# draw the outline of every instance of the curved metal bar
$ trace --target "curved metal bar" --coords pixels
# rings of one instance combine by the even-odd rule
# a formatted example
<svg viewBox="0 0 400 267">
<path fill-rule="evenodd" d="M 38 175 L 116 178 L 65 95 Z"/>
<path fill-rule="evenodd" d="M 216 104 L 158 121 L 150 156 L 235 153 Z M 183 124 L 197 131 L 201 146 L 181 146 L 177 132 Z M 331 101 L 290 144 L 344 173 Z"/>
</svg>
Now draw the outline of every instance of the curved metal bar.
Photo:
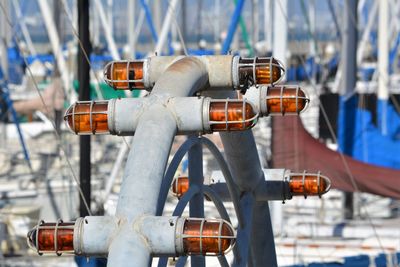
<svg viewBox="0 0 400 267">
<path fill-rule="evenodd" d="M 191 185 L 188 190 L 182 197 L 179 201 L 174 211 L 172 216 L 181 216 L 185 208 L 189 202 L 192 197 L 199 192 L 199 187 L 196 185 Z"/>
<path fill-rule="evenodd" d="M 178 267 L 184 267 L 186 263 L 188 257 L 186 256 L 182 256 L 181 258 L 180 256 L 175 266 Z"/>
<path fill-rule="evenodd" d="M 191 198 L 199 192 L 199 188 L 197 185 L 193 185 L 191 186 L 190 186 L 187 192 L 181 198 L 176 206 L 172 216 L 181 216 L 185 208 L 189 202 Z M 163 267 L 167 266 L 168 261 L 168 257 L 160 257 L 158 265 L 158 267 Z M 183 257 L 180 257 L 176 266 L 178 266 L 179 260 Z M 186 259 L 185 259 L 183 263 L 186 263 Z M 184 265 L 185 264 L 181 265 L 184 266 Z"/>
<path fill-rule="evenodd" d="M 184 156 L 192 146 L 196 144 L 199 140 L 197 137 L 191 136 L 182 144 L 175 154 L 170 164 L 169 165 L 167 170 L 162 181 L 157 205 L 156 216 L 161 216 L 163 212 L 165 204 L 172 181 L 178 167 Z"/>
<path fill-rule="evenodd" d="M 161 267 L 166 267 L 168 263 L 168 257 L 160 257 L 158 263 L 158 265 L 156 266 Z M 151 267 L 151 264 L 150 265 Z"/>
<path fill-rule="evenodd" d="M 203 146 L 204 144 L 213 155 L 217 161 L 220 167 L 225 179 L 235 210 L 238 220 L 240 228 L 244 228 L 244 218 L 242 212 L 240 208 L 238 193 L 234 186 L 235 185 L 231 173 L 225 160 L 221 153 L 214 143 L 209 140 L 208 138 L 204 137 L 200 140 L 202 140 Z"/>
<path fill-rule="evenodd" d="M 231 221 L 226 209 L 222 201 L 216 192 L 210 187 L 206 185 L 204 185 L 203 188 L 203 192 L 205 196 L 212 200 L 221 218 L 231 223 Z"/>
<path fill-rule="evenodd" d="M 204 185 L 203 187 L 203 191 L 204 195 L 211 199 L 213 202 L 218 211 L 221 218 L 231 223 L 230 218 L 223 203 L 218 195 L 211 187 Z M 220 264 L 220 265 L 224 267 L 226 266 L 230 267 L 224 255 L 222 255 L 218 257 Z M 239 256 L 237 250 L 233 250 L 233 253 L 235 258 Z"/>
<path fill-rule="evenodd" d="M 227 261 L 225 256 L 223 255 L 219 256 L 218 255 L 218 260 L 220 264 L 221 267 L 229 267 L 229 263 Z"/>
</svg>

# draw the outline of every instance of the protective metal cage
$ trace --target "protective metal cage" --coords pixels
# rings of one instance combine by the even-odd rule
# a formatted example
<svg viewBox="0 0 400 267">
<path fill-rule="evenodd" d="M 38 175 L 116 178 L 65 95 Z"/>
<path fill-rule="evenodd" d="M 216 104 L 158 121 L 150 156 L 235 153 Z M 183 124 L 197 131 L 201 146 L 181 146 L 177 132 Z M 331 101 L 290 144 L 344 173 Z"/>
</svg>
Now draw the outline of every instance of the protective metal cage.
<svg viewBox="0 0 400 267">
<path fill-rule="evenodd" d="M 251 86 L 256 86 L 264 84 L 270 84 L 272 85 L 280 81 L 284 75 L 285 71 L 282 62 L 275 58 L 271 57 L 255 57 L 253 58 L 239 58 L 238 65 L 238 85 L 240 89 L 247 88 Z"/>
<path fill-rule="evenodd" d="M 97 134 L 109 134 L 108 123 L 108 100 L 99 100 L 97 101 L 79 101 L 70 106 L 66 111 L 64 117 L 69 130 L 74 133 L 78 135 Z"/>
<path fill-rule="evenodd" d="M 266 115 L 271 115 L 275 114 L 280 113 L 280 115 L 297 115 L 306 110 L 309 104 L 310 99 L 300 87 L 296 85 L 291 86 L 281 85 L 276 86 L 270 86 L 266 88 L 265 101 L 261 101 L 261 105 L 266 105 L 265 107 Z M 275 112 L 271 109 L 274 104 L 279 104 L 279 111 Z M 280 89 L 278 94 L 271 93 L 272 90 Z"/>
<path fill-rule="evenodd" d="M 222 219 L 189 218 L 185 218 L 181 229 L 177 229 L 178 233 L 182 233 L 177 235 L 178 239 L 178 243 L 182 245 L 186 255 L 198 255 L 215 256 L 227 254 L 233 247 L 236 241 L 236 233 L 232 225 L 228 222 Z"/>
<path fill-rule="evenodd" d="M 145 89 L 144 80 L 144 60 L 132 60 L 134 61 L 126 60 L 121 60 L 119 61 L 113 61 L 107 64 L 104 68 L 103 74 L 104 76 L 104 81 L 110 86 L 117 90 Z"/>
<path fill-rule="evenodd" d="M 60 218 L 56 223 L 46 223 L 42 220 L 28 233 L 27 240 L 28 246 L 36 251 L 39 255 L 56 253 L 55 254 L 60 257 L 63 253 L 70 254 L 74 254 L 73 244 L 74 228 L 75 222 L 68 222 L 64 223 Z M 43 238 L 42 235 L 46 235 Z M 69 244 L 65 244 L 66 241 Z M 69 238 L 68 242 L 66 240 Z M 58 246 L 61 244 L 61 247 Z"/>
<path fill-rule="evenodd" d="M 232 99 L 219 100 L 215 99 L 210 99 L 206 105 L 205 113 L 207 113 L 208 122 L 206 122 L 211 130 L 212 131 L 225 131 L 246 130 L 251 128 L 257 123 L 258 115 L 252 103 L 246 100 Z M 217 107 L 215 111 L 212 110 L 215 104 L 219 104 L 219 111 Z M 218 121 L 214 118 L 222 115 Z M 238 114 L 239 109 L 238 108 L 240 106 L 240 111 Z"/>
<path fill-rule="evenodd" d="M 306 198 L 311 195 L 318 195 L 319 199 L 324 194 L 330 190 L 331 184 L 330 179 L 327 177 L 323 175 L 322 176 L 320 170 L 316 173 L 308 173 L 304 170 L 302 173 L 298 173 L 290 172 L 289 176 L 286 178 L 289 183 L 290 185 L 290 183 L 294 177 L 299 178 L 297 177 L 301 177 L 301 185 L 303 188 L 303 194 L 304 198 Z M 307 180 L 311 178 L 316 178 L 317 186 L 316 184 L 317 190 L 318 191 L 314 192 L 306 188 L 310 187 L 311 186 L 307 185 Z"/>
</svg>

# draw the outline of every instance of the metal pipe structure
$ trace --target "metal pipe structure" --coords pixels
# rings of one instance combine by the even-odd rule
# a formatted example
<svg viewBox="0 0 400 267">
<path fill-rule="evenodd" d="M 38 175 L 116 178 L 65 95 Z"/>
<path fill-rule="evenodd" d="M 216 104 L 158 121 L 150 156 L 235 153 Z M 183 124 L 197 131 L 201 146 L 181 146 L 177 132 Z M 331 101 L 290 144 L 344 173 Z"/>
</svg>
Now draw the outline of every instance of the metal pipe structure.
<svg viewBox="0 0 400 267">
<path fill-rule="evenodd" d="M 65 119 L 70 130 L 77 134 L 122 134 L 134 135 L 123 178 L 115 217 L 106 233 L 113 238 L 102 238 L 103 244 L 94 244 L 93 250 L 86 249 L 94 254 L 97 248 L 103 252 L 107 242 L 108 266 L 126 266 L 127 261 L 134 266 L 148 266 L 151 256 L 176 254 L 197 255 L 217 255 L 222 266 L 226 266 L 227 262 L 223 255 L 228 248 L 221 250 L 221 239 L 228 239 L 231 248 L 236 236 L 231 226 L 221 221 L 190 218 L 178 227 L 179 220 L 166 222 L 167 218 L 152 217 L 162 213 L 163 200 L 165 200 L 165 187 L 169 185 L 177 166 L 185 151 L 189 151 L 189 174 L 191 178 L 190 187 L 180 200 L 173 215 L 180 215 L 190 200 L 190 215 L 198 217 L 204 217 L 203 202 L 202 143 L 211 151 L 220 166 L 236 210 L 239 224 L 238 235 L 240 242 L 234 251 L 235 259 L 234 266 L 245 266 L 250 263 L 257 266 L 276 266 L 276 257 L 269 213 L 268 203 L 256 203 L 256 193 L 265 201 L 269 198 L 252 131 L 244 130 L 253 127 L 259 115 L 252 103 L 244 99 L 238 100 L 234 89 L 247 88 L 252 84 L 278 81 L 283 71 L 278 61 L 272 58 L 245 59 L 229 56 L 210 57 L 170 57 L 131 62 L 127 61 L 113 62 L 105 67 L 106 81 L 116 88 L 125 88 L 121 83 L 130 83 L 129 79 L 114 80 L 114 71 L 123 70 L 128 77 L 130 63 L 139 68 L 140 78 L 136 80 L 143 89 L 149 89 L 150 95 L 142 99 L 117 99 L 109 101 L 87 101 L 74 103 L 66 112 Z M 278 109 L 284 114 L 283 101 L 296 106 L 287 110 L 298 114 L 306 105 L 306 98 L 299 88 L 274 88 L 264 90 L 263 100 L 255 98 L 261 112 L 261 101 L 270 106 L 272 113 Z M 177 133 L 200 134 L 208 131 L 227 131 L 221 135 L 227 163 L 219 151 L 208 139 L 196 140 L 192 136 L 184 144 L 172 161 L 167 173 L 165 171 L 172 143 Z M 41 223 L 30 232 L 30 243 L 37 248 L 37 252 L 45 251 L 59 253 L 58 243 L 53 240 L 54 246 L 50 245 L 50 250 L 41 249 L 42 244 L 33 242 L 35 231 L 48 230 L 57 237 L 59 227 L 67 232 L 74 223 L 59 222 L 52 224 Z M 206 189 L 206 195 L 211 196 L 221 214 L 227 215 L 213 191 Z M 215 240 L 216 249 L 205 250 L 201 239 Z M 305 174 L 290 177 L 297 180 L 297 188 L 305 188 Z M 206 235 L 205 229 L 211 225 L 220 232 L 216 235 Z M 204 257 L 192 257 L 192 265 L 204 265 Z M 213 94 L 221 99 L 213 99 L 202 96 L 193 96 L 199 92 Z M 176 225 L 178 235 L 173 242 L 169 230 Z M 270 79 L 264 80 L 257 76 L 258 71 L 270 75 Z M 182 250 L 182 245 L 194 242 L 199 238 L 199 245 L 189 246 Z M 68 245 L 65 251 L 78 253 Z M 147 219 L 154 223 L 142 227 Z M 282 95 L 290 91 L 289 100 Z M 278 179 L 284 178 L 281 171 Z M 162 242 L 165 237 L 169 245 Z M 275 104 L 277 98 L 281 106 Z"/>
<path fill-rule="evenodd" d="M 239 256 L 233 266 L 246 266 L 247 262 L 247 256 L 249 252 L 249 246 L 246 245 L 250 243 L 250 249 L 254 250 L 254 254 L 253 262 L 257 262 L 256 266 L 277 266 L 274 238 L 272 234 L 272 226 L 267 202 L 260 207 L 256 207 L 254 197 L 251 195 L 264 180 L 264 174 L 261 167 L 254 138 L 251 130 L 240 132 L 221 132 L 220 135 L 224 148 L 224 153 L 235 183 L 241 196 L 240 200 L 242 211 L 248 213 L 243 216 L 245 221 L 243 226 L 238 229 L 238 239 L 242 240 L 242 244 L 233 248 L 239 251 Z M 237 97 L 234 92 L 209 92 L 208 95 L 216 98 Z M 250 239 L 250 232 L 253 226 L 253 222 L 257 224 L 262 223 L 263 227 L 257 229 L 257 234 Z M 263 257 L 268 254 L 268 258 Z"/>
<path fill-rule="evenodd" d="M 132 144 L 133 149 L 129 154 L 124 175 L 118 203 L 116 216 L 120 219 L 120 227 L 109 249 L 108 266 L 125 266 L 128 261 L 134 266 L 147 266 L 150 259 L 150 252 L 139 233 L 130 236 L 126 234 L 130 228 L 129 224 L 134 222 L 143 215 L 155 215 L 158 197 L 171 146 L 177 129 L 175 118 L 167 108 L 159 102 L 159 98 L 171 96 L 187 96 L 202 88 L 207 82 L 207 73 L 205 67 L 197 58 L 185 58 L 171 65 L 157 81 L 149 98 L 154 99 L 154 103 L 144 112 L 139 121 Z"/>
</svg>

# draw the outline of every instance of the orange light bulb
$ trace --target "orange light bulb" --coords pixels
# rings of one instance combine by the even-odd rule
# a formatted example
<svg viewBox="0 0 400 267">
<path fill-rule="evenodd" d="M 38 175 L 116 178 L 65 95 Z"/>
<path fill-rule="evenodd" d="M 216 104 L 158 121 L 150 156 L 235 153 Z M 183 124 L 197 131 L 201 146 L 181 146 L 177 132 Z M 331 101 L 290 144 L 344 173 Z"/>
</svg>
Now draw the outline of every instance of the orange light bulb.
<svg viewBox="0 0 400 267">
<path fill-rule="evenodd" d="M 267 108 L 267 115 L 272 114 L 279 114 L 283 115 L 288 114 L 298 114 L 305 109 L 309 101 L 309 99 L 306 95 L 303 90 L 297 87 L 277 86 L 268 87 L 267 92 L 266 102 Z"/>
<path fill-rule="evenodd" d="M 67 252 L 71 253 L 74 252 L 73 240 L 74 238 L 74 222 L 69 222 L 49 223 L 45 223 L 43 222 L 29 232 L 27 237 L 28 245 L 32 248 L 36 250 L 39 254 L 52 252 L 59 254 L 63 252 Z"/>
<path fill-rule="evenodd" d="M 293 195 L 314 196 L 320 196 L 325 193 L 329 191 L 331 184 L 330 179 L 325 176 L 319 174 L 303 173 L 291 173 L 290 175 L 289 184 L 290 190 Z"/>
<path fill-rule="evenodd" d="M 66 112 L 64 118 L 68 126 L 71 131 L 77 134 L 100 134 L 109 133 L 108 124 L 108 101 L 80 101 L 82 102 L 77 102 L 69 107 Z"/>
<path fill-rule="evenodd" d="M 233 131 L 244 130 L 249 129 L 253 127 L 257 121 L 257 117 L 258 117 L 250 103 L 245 101 L 230 100 L 220 101 L 211 101 L 209 108 L 209 115 L 210 127 L 212 131 Z"/>
<path fill-rule="evenodd" d="M 172 187 L 172 191 L 176 197 L 177 196 L 178 198 L 182 197 L 188 190 L 189 188 L 189 178 L 184 176 L 179 176 L 173 180 Z"/>
<path fill-rule="evenodd" d="M 269 84 L 275 83 L 280 80 L 283 74 L 284 70 L 283 66 L 281 65 L 279 61 L 271 57 L 257 57 L 255 58 L 240 58 L 238 63 L 239 73 L 239 83 L 240 87 L 248 87 L 252 85 Z"/>
<path fill-rule="evenodd" d="M 106 65 L 104 72 L 104 79 L 108 85 L 112 87 L 117 90 L 145 89 L 143 78 L 144 77 L 143 70 L 143 65 L 144 65 L 143 61 L 113 61 Z"/>
<path fill-rule="evenodd" d="M 228 249 L 232 247 L 235 241 L 235 236 L 234 231 L 231 225 L 225 221 L 221 220 L 212 220 L 188 218 L 185 222 L 183 230 L 183 244 L 185 253 L 189 254 L 202 255 L 210 254 L 215 255 L 223 255 Z"/>
</svg>

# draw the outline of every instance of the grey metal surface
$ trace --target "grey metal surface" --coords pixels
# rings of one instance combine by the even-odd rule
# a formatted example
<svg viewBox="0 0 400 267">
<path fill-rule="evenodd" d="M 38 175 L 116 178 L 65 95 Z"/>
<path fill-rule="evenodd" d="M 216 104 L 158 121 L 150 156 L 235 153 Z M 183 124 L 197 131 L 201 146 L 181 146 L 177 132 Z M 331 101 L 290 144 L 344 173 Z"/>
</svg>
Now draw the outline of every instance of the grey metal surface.
<svg viewBox="0 0 400 267">
<path fill-rule="evenodd" d="M 193 145 L 198 141 L 197 137 L 191 136 L 186 140 L 176 152 L 173 158 L 168 167 L 164 177 L 160 191 L 157 207 L 157 210 L 156 215 L 161 216 L 163 212 L 168 193 L 176 171 L 178 168 L 184 156 L 190 148 Z"/>
<path fill-rule="evenodd" d="M 108 126 L 111 134 L 122 136 L 129 136 L 134 135 L 140 117 L 147 108 L 158 100 L 172 112 L 176 120 L 178 134 L 185 134 L 194 133 L 198 134 L 208 132 L 210 128 L 209 125 L 204 125 L 205 118 L 203 118 L 204 114 L 203 110 L 204 108 L 203 101 L 209 101 L 209 99 L 194 97 L 183 97 L 161 98 L 148 97 L 144 98 L 132 98 L 114 99 L 110 100 L 108 107 Z M 129 113 L 129 119 L 125 118 Z"/>
<path fill-rule="evenodd" d="M 172 142 L 176 132 L 176 126 L 174 117 L 165 107 L 160 104 L 154 104 L 141 116 L 131 147 L 133 147 L 129 154 L 125 170 L 117 208 L 117 216 L 131 220 L 140 215 L 145 214 L 155 214 L 156 204 L 157 199 L 161 182 L 163 176 Z"/>
<path fill-rule="evenodd" d="M 111 241 L 114 233 L 118 227 L 118 222 L 115 217 L 107 216 L 86 216 L 88 217 L 80 218 L 75 222 L 74 237 L 74 247 L 76 255 L 95 256 L 106 256 L 108 252 L 108 248 Z"/>
<path fill-rule="evenodd" d="M 203 56 L 199 57 L 205 64 L 208 71 L 209 79 L 209 83 L 211 88 L 232 88 L 233 91 L 233 76 L 234 78 L 232 66 L 233 56 L 229 55 L 219 55 L 217 56 Z M 237 72 L 237 68 L 235 71 Z"/>
<path fill-rule="evenodd" d="M 264 181 L 264 174 L 261 167 L 254 138 L 251 130 L 241 132 L 219 133 L 224 147 L 225 156 L 235 183 L 240 192 L 248 194 L 256 189 L 259 184 Z M 245 238 L 240 242 L 250 242 L 250 248 L 255 250 L 254 256 L 254 260 L 260 263 L 260 266 L 277 266 L 274 239 L 269 211 L 268 203 L 264 203 L 262 212 L 255 213 L 253 220 L 257 222 L 261 221 L 265 222 L 265 226 L 260 229 L 254 229 L 259 233 L 250 240 L 245 240 L 249 236 L 240 234 L 249 225 L 243 224 L 238 230 L 238 240 Z M 235 92 L 216 92 L 207 94 L 216 98 L 230 97 L 235 98 Z M 254 205 L 254 201 L 250 201 L 246 209 L 253 209 Z M 264 262 L 262 256 L 265 254 L 270 256 L 268 262 Z M 251 220 L 244 215 L 244 220 Z M 241 209 L 244 213 L 249 211 Z M 258 245 L 263 244 L 262 247 Z"/>
<path fill-rule="evenodd" d="M 156 100 L 142 115 L 139 121 L 132 144 L 133 149 L 129 153 L 118 202 L 116 216 L 121 219 L 120 228 L 110 247 L 108 261 L 108 266 L 126 266 L 127 261 L 133 266 L 148 266 L 150 259 L 150 250 L 144 239 L 139 233 L 128 235 L 130 224 L 143 215 L 155 215 L 158 197 L 170 150 L 177 128 L 175 118 L 167 108 Z M 199 59 L 191 58 L 184 58 L 174 63 L 160 76 L 150 96 L 159 99 L 175 96 L 189 96 L 205 86 L 208 80 L 206 69 Z"/>
<path fill-rule="evenodd" d="M 181 246 L 179 251 L 176 251 L 177 246 L 176 243 L 176 231 L 178 223 L 178 220 L 185 220 L 183 219 L 178 219 L 178 217 L 171 217 L 149 216 L 144 216 L 137 222 L 133 226 L 133 231 L 138 231 L 146 238 L 147 244 L 151 249 L 152 254 L 157 256 L 164 255 L 174 256 L 178 253 L 183 253 L 183 249 Z"/>
<path fill-rule="evenodd" d="M 251 192 L 247 192 L 241 197 L 240 202 L 241 209 L 244 213 L 244 216 L 246 221 L 245 225 L 237 230 L 237 243 L 234 248 L 233 247 L 236 256 L 232 265 L 234 267 L 247 266 L 249 258 L 249 250 L 251 249 L 250 244 L 251 246 L 250 239 L 250 234 L 252 230 L 253 208 L 255 201 L 253 196 Z M 259 265 L 262 266 L 269 266 L 267 265 Z"/>
</svg>

